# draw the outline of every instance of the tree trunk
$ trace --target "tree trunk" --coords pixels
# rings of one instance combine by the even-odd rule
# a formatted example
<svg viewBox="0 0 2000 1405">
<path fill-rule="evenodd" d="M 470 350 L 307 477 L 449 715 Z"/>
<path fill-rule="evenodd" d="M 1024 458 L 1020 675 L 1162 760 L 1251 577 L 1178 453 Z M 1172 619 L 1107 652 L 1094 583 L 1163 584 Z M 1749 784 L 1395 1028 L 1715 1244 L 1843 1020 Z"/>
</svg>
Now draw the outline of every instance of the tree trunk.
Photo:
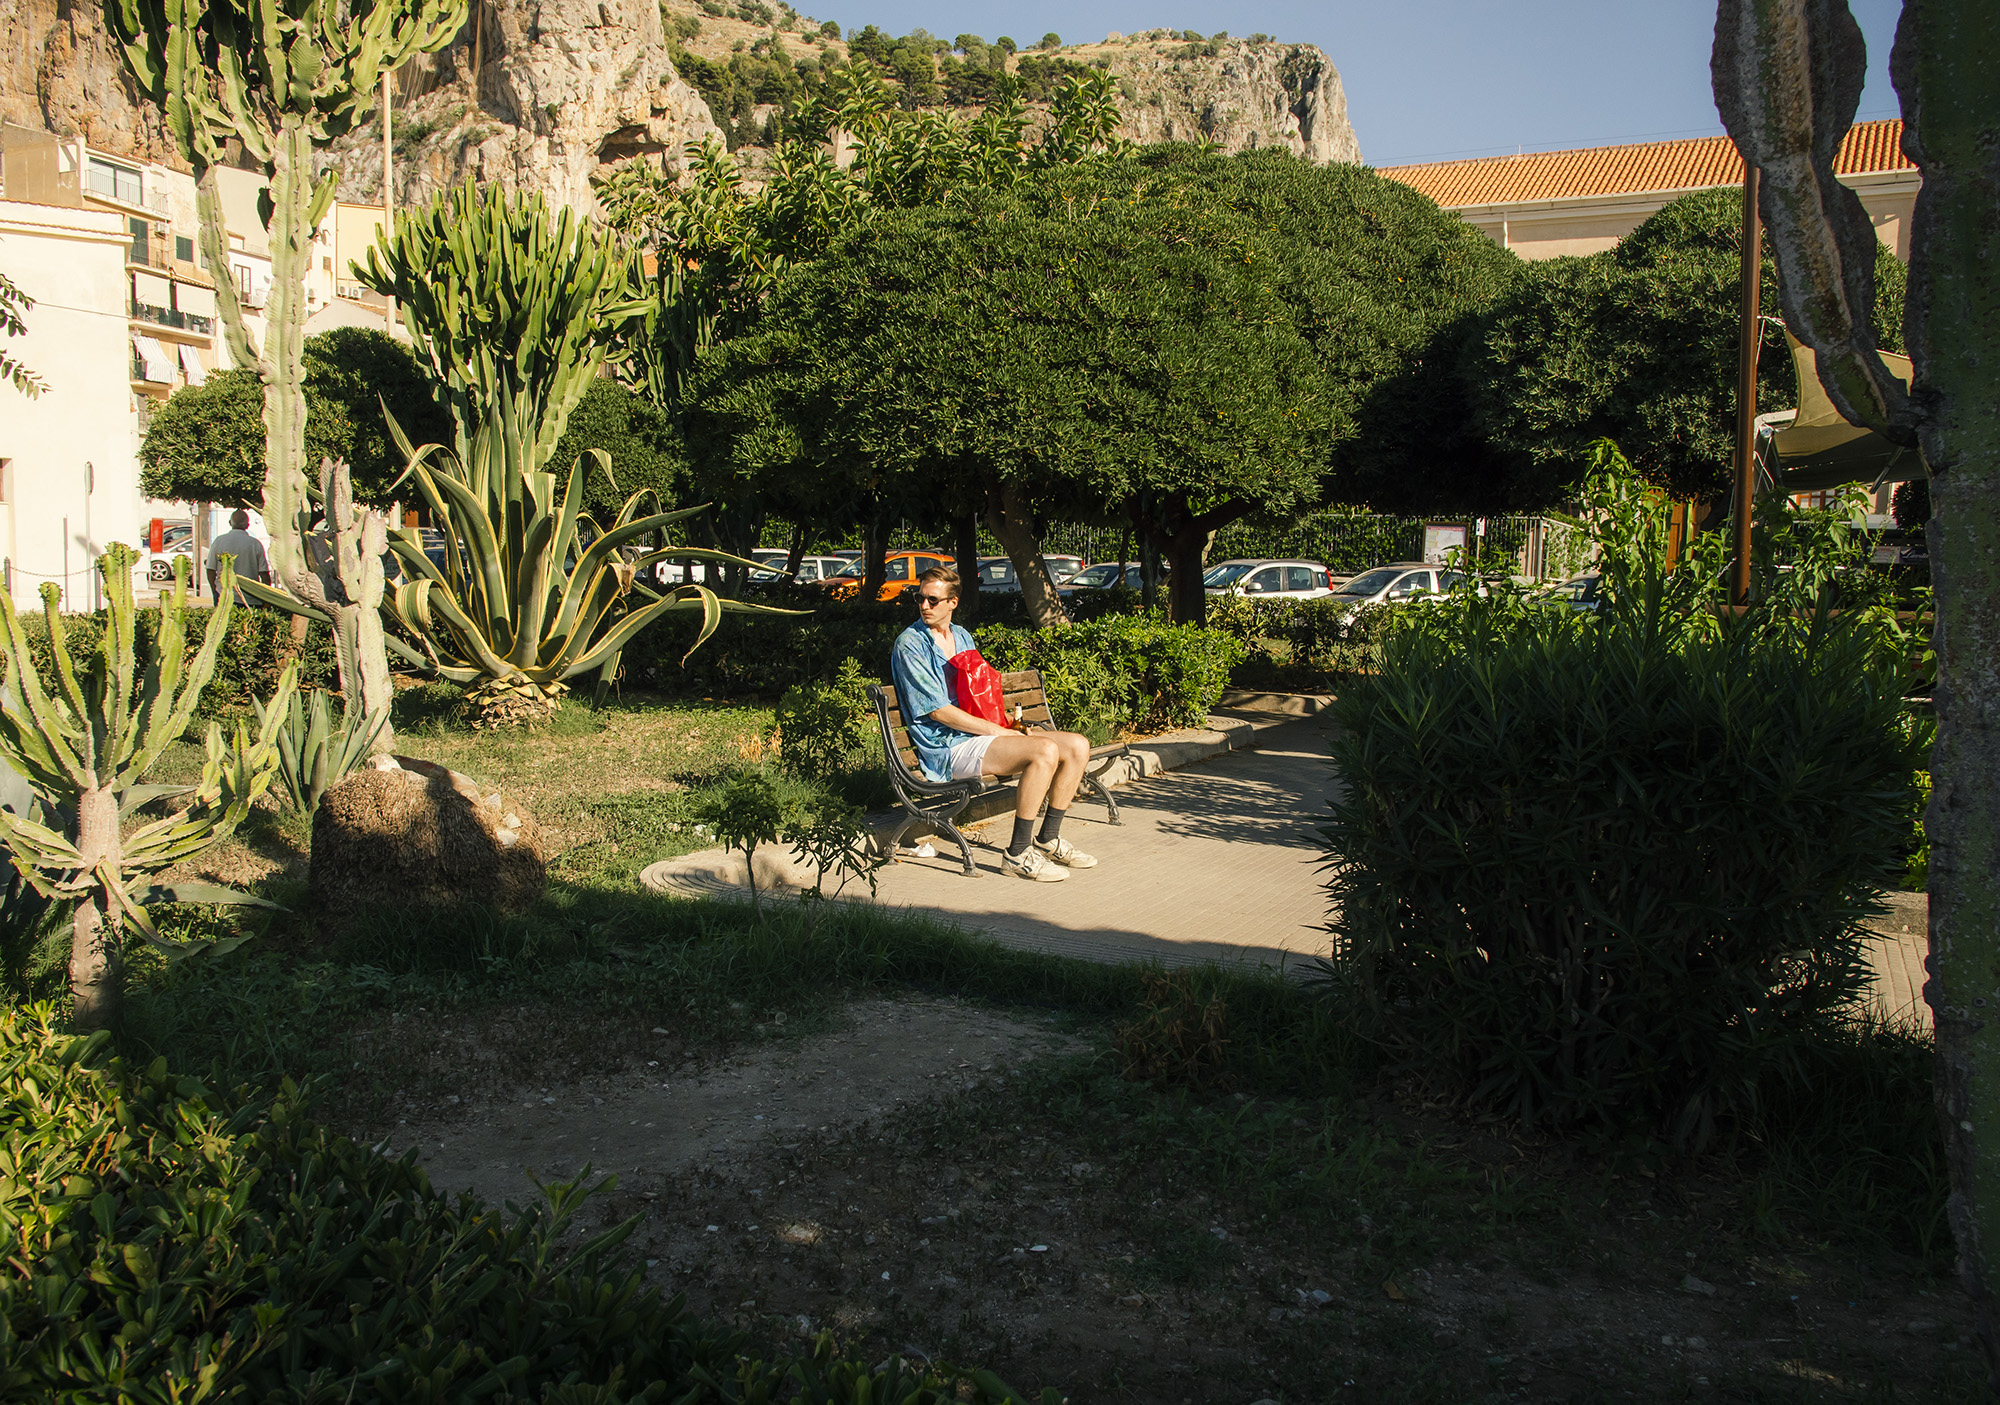
<svg viewBox="0 0 2000 1405">
<path fill-rule="evenodd" d="M 807 529 L 805 523 L 801 522 L 795 525 L 786 564 L 785 573 L 793 582 L 797 580 L 807 542 Z"/>
<path fill-rule="evenodd" d="M 1832 175 L 1831 155 L 1851 123 L 1865 76 L 1865 48 L 1846 5 L 1721 0 L 1713 64 L 1717 106 L 1747 159 L 1763 169 L 1763 208 L 1777 260 L 1787 325 L 1817 351 L 1820 378 L 1843 415 L 1904 442 L 1914 434 L 1931 477 L 1932 518 L 1927 531 L 1935 596 L 1936 732 L 1926 833 L 1930 848 L 1930 951 L 1925 994 L 1934 1014 L 1936 1095 L 1950 1183 L 1947 1209 L 1991 1390 L 2000 1390 L 2000 1330 L 1995 1257 L 2000 1240 L 2000 915 L 2000 372 L 2000 191 L 1991 154 L 2000 147 L 2000 34 L 1990 6 L 1955 0 L 1906 0 L 1890 65 L 1904 113 L 1903 147 L 1922 173 L 1913 218 L 1905 332 L 1915 374 L 1908 399 L 1880 361 L 1868 323 L 1876 240 L 1855 197 Z"/>
<path fill-rule="evenodd" d="M 886 526 L 879 507 L 870 507 L 864 531 L 864 576 L 859 599 L 872 602 L 880 599 L 884 581 L 886 546 Z"/>
<path fill-rule="evenodd" d="M 75 1027 L 86 1030 L 105 1028 L 115 1019 L 118 1009 L 120 962 L 118 923 L 100 891 L 78 902 L 72 918 L 72 945 L 69 972 Z M 117 795 L 108 786 L 83 791 L 78 795 L 75 843 L 86 865 L 108 860 L 115 871 L 121 858 Z"/>
<path fill-rule="evenodd" d="M 1206 594 L 1203 582 L 1206 551 L 1211 533 L 1192 519 L 1186 519 L 1161 543 L 1171 568 L 1168 579 L 1168 618 L 1172 623 L 1205 625 Z"/>
<path fill-rule="evenodd" d="M 1041 541 L 1034 528 L 1032 514 L 1015 485 L 1004 483 L 989 489 L 987 524 L 1011 560 L 1033 627 L 1040 629 L 1070 622 L 1040 549 Z"/>
<path fill-rule="evenodd" d="M 969 626 L 977 621 L 980 595 L 980 580 L 978 546 L 978 523 L 975 515 L 968 513 L 952 518 L 951 523 L 953 549 L 960 581 L 960 605 L 954 616 L 957 621 Z"/>
</svg>

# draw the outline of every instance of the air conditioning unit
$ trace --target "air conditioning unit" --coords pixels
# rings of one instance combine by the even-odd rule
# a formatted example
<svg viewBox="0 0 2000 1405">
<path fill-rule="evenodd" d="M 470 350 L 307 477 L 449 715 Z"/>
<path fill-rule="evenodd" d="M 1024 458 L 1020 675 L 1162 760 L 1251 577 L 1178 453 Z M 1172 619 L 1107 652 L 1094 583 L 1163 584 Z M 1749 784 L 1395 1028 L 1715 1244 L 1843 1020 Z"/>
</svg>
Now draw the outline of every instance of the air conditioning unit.
<svg viewBox="0 0 2000 1405">
<path fill-rule="evenodd" d="M 337 296 L 345 299 L 358 300 L 362 299 L 366 290 L 363 285 L 356 283 L 338 283 L 336 287 Z"/>
</svg>

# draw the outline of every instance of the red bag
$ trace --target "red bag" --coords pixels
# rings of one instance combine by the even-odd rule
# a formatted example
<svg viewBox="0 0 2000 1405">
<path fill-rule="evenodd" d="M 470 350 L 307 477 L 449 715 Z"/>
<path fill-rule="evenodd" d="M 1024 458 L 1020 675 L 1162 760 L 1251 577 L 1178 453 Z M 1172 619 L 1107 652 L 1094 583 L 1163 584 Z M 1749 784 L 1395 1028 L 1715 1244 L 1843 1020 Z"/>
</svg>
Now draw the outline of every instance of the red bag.
<svg viewBox="0 0 2000 1405">
<path fill-rule="evenodd" d="M 1003 726 L 1009 726 L 1004 703 L 1003 681 L 999 672 L 974 649 L 967 649 L 949 659 L 954 704 L 962 710 L 990 722 Z"/>
</svg>

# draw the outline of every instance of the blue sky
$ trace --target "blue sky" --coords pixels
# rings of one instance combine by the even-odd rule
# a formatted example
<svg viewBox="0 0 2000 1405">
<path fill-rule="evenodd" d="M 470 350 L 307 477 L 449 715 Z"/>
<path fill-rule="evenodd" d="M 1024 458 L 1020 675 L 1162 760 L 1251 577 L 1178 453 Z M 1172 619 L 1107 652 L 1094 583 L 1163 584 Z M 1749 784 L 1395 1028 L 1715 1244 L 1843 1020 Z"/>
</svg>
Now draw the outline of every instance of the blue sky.
<svg viewBox="0 0 2000 1405">
<path fill-rule="evenodd" d="M 1179 0 L 1006 0 L 978 5 L 952 0 L 838 0 L 811 0 L 800 8 L 855 28 L 870 22 L 899 35 L 919 26 L 948 39 L 962 32 L 1011 36 L 1025 48 L 1052 30 L 1071 43 L 1161 26 L 1245 35 L 1259 31 L 1324 48 L 1340 70 L 1365 160 L 1375 165 L 1721 133 L 1707 75 L 1715 6 L 1692 0 L 1238 0 L 1224 4 Z M 1898 106 L 1886 72 L 1899 0 L 1849 0 L 1867 38 L 1870 67 L 1860 118 L 1894 116 Z"/>
</svg>

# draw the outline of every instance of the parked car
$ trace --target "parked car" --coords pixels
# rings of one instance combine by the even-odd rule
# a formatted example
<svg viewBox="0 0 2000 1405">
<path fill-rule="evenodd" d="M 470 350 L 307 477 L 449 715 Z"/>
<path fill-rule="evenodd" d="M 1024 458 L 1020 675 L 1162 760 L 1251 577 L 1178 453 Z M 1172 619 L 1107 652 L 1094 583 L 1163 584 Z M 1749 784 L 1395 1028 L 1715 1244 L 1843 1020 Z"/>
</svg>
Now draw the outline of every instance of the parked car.
<svg viewBox="0 0 2000 1405">
<path fill-rule="evenodd" d="M 779 557 L 775 564 L 752 571 L 749 578 L 752 583 L 767 583 L 793 578 L 802 583 L 816 583 L 845 569 L 849 563 L 841 558 L 832 556 L 802 556 L 795 578 L 789 576 L 784 567 L 789 558 L 788 553 Z"/>
<path fill-rule="evenodd" d="M 191 560 L 190 589 L 197 592 L 201 589 L 203 577 L 199 562 L 192 562 L 193 538 L 190 530 L 176 538 L 169 536 L 161 552 L 141 551 L 133 567 L 133 583 L 135 590 L 159 591 L 173 581 L 175 560 L 185 557 Z"/>
<path fill-rule="evenodd" d="M 1333 594 L 1330 574 L 1324 565 L 1301 560 L 1240 559 L 1217 564 L 1204 573 L 1203 584 L 1208 594 L 1240 594 L 1271 598 L 1312 599 Z"/>
<path fill-rule="evenodd" d="M 1070 577 L 1063 585 L 1064 593 L 1080 589 L 1105 589 L 1119 584 L 1119 565 L 1111 561 L 1090 566 Z M 1143 587 L 1142 568 L 1138 562 L 1128 562 L 1125 567 L 1123 581 L 1124 587 L 1137 591 Z M 1163 562 L 1158 577 L 1163 584 L 1169 573 Z"/>
<path fill-rule="evenodd" d="M 1548 588 L 1542 597 L 1546 602 L 1580 611 L 1594 612 L 1602 608 L 1603 599 L 1600 590 L 1601 578 L 1597 572 L 1589 572 L 1572 577 Z"/>
<path fill-rule="evenodd" d="M 1018 578 L 1010 558 L 1003 556 L 980 558 L 980 590 L 1018 591 L 1020 587 Z M 1062 555 L 1045 555 L 1043 559 L 1053 581 L 1060 589 L 1085 565 L 1081 557 Z"/>
<path fill-rule="evenodd" d="M 1424 563 L 1403 562 L 1381 566 L 1354 576 L 1332 593 L 1343 604 L 1358 608 L 1363 605 L 1399 601 L 1448 591 L 1464 579 L 1463 573 L 1444 569 Z"/>
<path fill-rule="evenodd" d="M 921 551 L 891 553 L 885 560 L 883 582 L 878 599 L 891 600 L 901 597 L 922 573 L 934 567 L 952 565 L 951 560 L 942 553 Z M 847 600 L 858 598 L 867 569 L 860 559 L 848 563 L 837 573 L 819 583 L 837 599 Z"/>
</svg>

